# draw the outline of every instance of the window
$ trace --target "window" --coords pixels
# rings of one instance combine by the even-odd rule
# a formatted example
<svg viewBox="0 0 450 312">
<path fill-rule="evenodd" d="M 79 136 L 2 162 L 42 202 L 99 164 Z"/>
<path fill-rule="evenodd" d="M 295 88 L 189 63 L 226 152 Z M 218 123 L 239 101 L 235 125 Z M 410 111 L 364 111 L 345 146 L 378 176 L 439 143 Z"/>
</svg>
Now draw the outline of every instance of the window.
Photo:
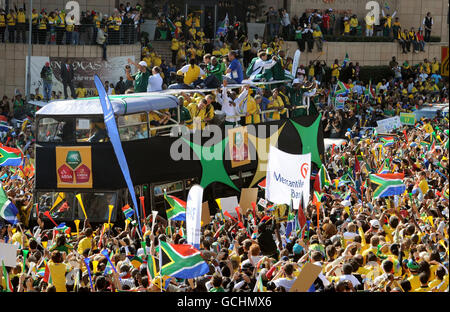
<svg viewBox="0 0 450 312">
<path fill-rule="evenodd" d="M 105 126 L 103 117 L 93 117 L 89 118 L 77 118 L 76 123 L 76 142 L 105 142 L 108 138 L 107 131 Z"/>
<path fill-rule="evenodd" d="M 68 118 L 57 118 L 47 117 L 39 120 L 38 129 L 38 142 L 73 142 L 74 137 L 73 136 L 74 132 L 73 125 L 73 120 Z"/>
<path fill-rule="evenodd" d="M 102 193 L 81 193 L 82 200 L 88 219 L 92 222 L 108 222 L 109 212 L 109 205 L 116 206 L 117 198 L 117 194 L 112 192 L 106 192 Z M 77 215 L 78 219 L 84 219 L 84 214 L 78 200 L 75 200 L 75 203 L 77 211 Z M 111 222 L 114 222 L 116 217 L 116 213 L 114 209 L 111 218 Z"/>
<path fill-rule="evenodd" d="M 118 117 L 118 128 L 121 140 L 122 141 L 130 141 L 144 139 L 148 138 L 148 134 L 147 113 L 139 113 L 137 114 L 127 115 Z"/>
<path fill-rule="evenodd" d="M 56 220 L 65 220 L 72 219 L 73 215 L 73 207 L 74 194 L 71 192 L 43 192 L 37 194 L 38 202 L 38 207 L 40 212 L 44 212 L 48 211 L 51 217 Z"/>
</svg>

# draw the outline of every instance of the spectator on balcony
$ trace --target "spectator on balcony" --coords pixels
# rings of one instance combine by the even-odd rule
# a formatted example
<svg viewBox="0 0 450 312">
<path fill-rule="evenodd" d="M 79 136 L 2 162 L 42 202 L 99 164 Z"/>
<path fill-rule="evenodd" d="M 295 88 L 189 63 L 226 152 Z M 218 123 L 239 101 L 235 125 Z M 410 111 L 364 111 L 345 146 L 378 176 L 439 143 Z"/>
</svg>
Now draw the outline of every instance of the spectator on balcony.
<svg viewBox="0 0 450 312">
<path fill-rule="evenodd" d="M 398 39 L 398 35 L 401 30 L 401 25 L 398 17 L 396 17 L 394 23 L 392 25 L 392 29 L 394 41 Z"/>
<path fill-rule="evenodd" d="M 313 46 L 314 46 L 313 29 L 311 29 L 311 24 L 308 24 L 304 30 L 303 31 L 302 37 L 307 44 L 308 52 L 312 52 Z"/>
<path fill-rule="evenodd" d="M 10 9 L 9 12 L 6 17 L 8 28 L 8 35 L 9 43 L 14 43 L 15 41 L 16 22 L 17 17 L 14 11 L 14 9 Z"/>
<path fill-rule="evenodd" d="M 424 37 L 423 33 L 422 28 L 419 27 L 418 32 L 417 30 L 416 36 L 417 42 L 419 49 L 420 52 L 425 52 L 424 47 L 425 49 L 425 44 Z"/>
<path fill-rule="evenodd" d="M 108 36 L 105 23 L 102 23 L 99 29 L 97 29 L 96 33 L 97 37 L 96 39 L 96 43 L 102 47 L 102 54 L 103 60 L 107 61 L 107 38 Z"/>
<path fill-rule="evenodd" d="M 319 52 L 322 52 L 323 46 L 323 35 L 321 31 L 319 26 L 316 26 L 316 28 L 313 32 L 313 36 L 314 42 L 315 42 Z"/>
<path fill-rule="evenodd" d="M 61 10 L 61 11 L 57 13 L 56 26 L 56 44 L 58 45 L 62 45 L 64 35 L 66 26 L 66 20 L 65 22 L 66 15 L 64 10 Z"/>
<path fill-rule="evenodd" d="M 382 8 L 382 14 L 384 18 L 383 29 L 383 36 L 386 37 L 390 37 L 391 35 L 392 24 L 392 20 L 395 16 L 397 13 L 397 11 L 395 11 L 392 15 L 392 16 L 389 14 L 385 14 L 384 10 Z"/>
<path fill-rule="evenodd" d="M 402 48 L 402 53 L 404 54 L 408 54 L 406 53 L 410 52 L 410 47 L 411 43 L 409 34 L 408 30 L 405 29 L 403 32 L 399 32 L 399 36 L 398 39 L 400 44 Z"/>
<path fill-rule="evenodd" d="M 358 19 L 355 13 L 350 19 L 350 35 L 355 36 L 357 35 L 358 25 L 359 24 Z"/>
<path fill-rule="evenodd" d="M 366 37 L 372 37 L 374 32 L 374 27 L 375 19 L 374 15 L 368 15 L 365 17 L 366 33 Z"/>
<path fill-rule="evenodd" d="M 0 9 L 0 32 L 1 42 L 4 43 L 5 43 L 5 37 L 6 23 L 7 19 L 5 11 L 1 8 Z"/>
<path fill-rule="evenodd" d="M 290 39 L 291 27 L 291 22 L 289 16 L 289 15 L 286 10 L 287 9 L 283 9 L 281 15 L 282 34 L 283 39 L 285 40 L 289 40 Z"/>
<path fill-rule="evenodd" d="M 344 29 L 343 35 L 345 36 L 349 36 L 351 33 L 350 23 L 350 19 L 346 16 L 345 16 L 343 21 Z"/>
<path fill-rule="evenodd" d="M 23 8 L 19 8 L 18 10 L 16 6 L 15 5 L 15 10 L 17 13 L 17 27 L 16 31 L 17 31 L 16 35 L 17 35 L 16 39 L 16 43 L 18 43 L 22 40 L 23 43 L 26 43 L 26 35 L 25 37 L 27 23 L 26 25 L 26 13 L 25 4 L 24 2 Z"/>
<path fill-rule="evenodd" d="M 412 44 L 413 44 L 413 53 L 419 53 L 419 49 L 420 49 L 416 34 L 416 33 L 413 26 L 408 34 Z"/>
<path fill-rule="evenodd" d="M 322 31 L 324 35 L 326 35 L 331 34 L 330 27 L 330 9 L 327 10 L 326 9 L 322 17 Z"/>
<path fill-rule="evenodd" d="M 66 44 L 68 45 L 72 44 L 73 35 L 75 28 L 75 24 L 74 15 L 70 15 L 72 16 L 70 18 L 66 20 Z"/>
<path fill-rule="evenodd" d="M 241 64 L 237 58 L 237 53 L 234 51 L 230 51 L 228 54 L 229 65 L 225 72 L 226 76 L 225 75 L 225 79 L 227 79 L 227 82 L 231 84 L 236 83 L 240 84 L 244 78 L 243 70 Z"/>
<path fill-rule="evenodd" d="M 264 14 L 267 16 L 267 23 L 269 36 L 269 40 L 271 40 L 276 36 L 278 35 L 280 23 L 280 17 L 278 12 L 271 6 L 270 8 L 269 6 L 269 11 Z"/>
<path fill-rule="evenodd" d="M 55 11 L 51 11 L 48 17 L 49 33 L 50 33 L 49 38 L 49 44 L 56 44 L 56 25 L 58 17 Z"/>
<path fill-rule="evenodd" d="M 33 44 L 37 44 L 38 42 L 38 28 L 39 14 L 38 14 L 36 9 L 33 9 L 32 12 L 32 42 Z"/>
<path fill-rule="evenodd" d="M 425 33 L 424 37 L 424 41 L 426 42 L 430 42 L 432 27 L 434 23 L 434 21 L 432 17 L 430 12 L 428 12 L 426 16 L 423 20 L 422 23 L 424 26 Z"/>
<path fill-rule="evenodd" d="M 48 18 L 46 12 L 43 10 L 42 10 L 39 16 L 39 23 L 38 30 L 39 40 L 39 44 L 44 44 L 46 43 L 47 35 L 47 28 Z"/>
</svg>

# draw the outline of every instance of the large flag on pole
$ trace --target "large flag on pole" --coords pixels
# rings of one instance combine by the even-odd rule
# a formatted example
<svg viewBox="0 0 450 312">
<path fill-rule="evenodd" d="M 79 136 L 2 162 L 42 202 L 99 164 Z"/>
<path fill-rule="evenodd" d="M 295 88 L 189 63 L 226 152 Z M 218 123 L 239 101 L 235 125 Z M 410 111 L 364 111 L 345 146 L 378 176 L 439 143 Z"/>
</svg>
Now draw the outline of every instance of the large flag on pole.
<svg viewBox="0 0 450 312">
<path fill-rule="evenodd" d="M 4 190 L 2 185 L 0 183 L 0 217 L 4 219 L 8 222 L 12 224 L 17 224 L 18 222 L 17 216 L 18 214 L 18 210 L 14 204 L 10 201 Z"/>
<path fill-rule="evenodd" d="M 101 103 L 104 116 L 104 120 L 110 140 L 117 158 L 119 165 L 121 169 L 129 191 L 133 204 L 134 208 L 136 212 L 136 216 L 140 231 L 143 232 L 141 227 L 137 201 L 134 188 L 127 163 L 122 147 L 118 130 L 114 116 L 114 112 L 110 101 L 105 90 L 102 82 L 99 77 L 95 74 L 94 80 L 99 96 L 100 103 Z"/>
<path fill-rule="evenodd" d="M 167 195 L 166 191 L 164 191 L 164 197 L 165 199 L 168 203 L 170 207 L 169 209 L 166 209 L 166 213 L 168 220 L 179 221 L 185 221 L 186 219 L 186 202 L 176 197 L 171 195 Z"/>
<path fill-rule="evenodd" d="M 228 14 L 227 12 L 225 19 L 222 21 L 217 30 L 216 35 L 220 37 L 221 36 L 226 36 L 224 35 L 228 32 L 227 31 L 229 25 L 229 21 Z"/>
</svg>

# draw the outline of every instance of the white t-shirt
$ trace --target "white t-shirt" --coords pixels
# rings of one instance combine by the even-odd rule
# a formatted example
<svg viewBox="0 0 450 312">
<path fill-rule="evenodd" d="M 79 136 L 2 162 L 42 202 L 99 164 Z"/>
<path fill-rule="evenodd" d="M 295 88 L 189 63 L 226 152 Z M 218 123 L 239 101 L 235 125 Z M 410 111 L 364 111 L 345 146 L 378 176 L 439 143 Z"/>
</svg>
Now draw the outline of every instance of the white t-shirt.
<svg viewBox="0 0 450 312">
<path fill-rule="evenodd" d="M 340 281 L 348 280 L 352 283 L 353 287 L 355 287 L 361 284 L 357 278 L 351 274 L 347 275 L 342 275 L 339 280 Z"/>
<path fill-rule="evenodd" d="M 289 292 L 296 279 L 295 278 L 291 279 L 285 278 L 278 278 L 280 279 L 276 279 L 274 282 L 277 287 L 281 286 L 285 288 L 286 292 Z"/>
<path fill-rule="evenodd" d="M 157 74 L 151 75 L 148 80 L 147 92 L 160 91 L 162 90 L 163 79 L 161 77 L 159 73 Z"/>
</svg>

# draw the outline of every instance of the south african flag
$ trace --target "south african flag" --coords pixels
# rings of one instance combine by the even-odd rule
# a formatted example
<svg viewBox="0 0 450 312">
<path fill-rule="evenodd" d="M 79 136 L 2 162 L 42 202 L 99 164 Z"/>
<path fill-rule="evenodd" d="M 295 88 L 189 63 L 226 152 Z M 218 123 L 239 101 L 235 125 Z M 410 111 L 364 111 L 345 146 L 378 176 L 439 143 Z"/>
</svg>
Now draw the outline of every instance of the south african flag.
<svg viewBox="0 0 450 312">
<path fill-rule="evenodd" d="M 164 197 L 170 205 L 170 208 L 166 210 L 166 212 L 168 220 L 179 221 L 186 221 L 186 202 L 174 196 L 168 195 L 164 191 Z"/>
<path fill-rule="evenodd" d="M 373 198 L 380 198 L 395 195 L 402 195 L 405 191 L 406 187 L 404 183 L 403 184 L 404 174 L 402 173 L 389 174 L 370 174 L 370 181 L 374 187 Z"/>
<path fill-rule="evenodd" d="M 380 140 L 384 147 L 385 147 L 389 146 L 394 145 L 394 137 L 381 137 L 381 139 Z"/>
<path fill-rule="evenodd" d="M 163 241 L 160 241 L 159 255 L 161 271 L 160 269 L 160 275 L 165 276 L 165 275 L 183 279 L 193 278 L 207 274 L 209 271 L 209 266 L 202 258 L 199 250 L 195 249 L 192 245 L 184 244 L 170 244 Z"/>
</svg>

